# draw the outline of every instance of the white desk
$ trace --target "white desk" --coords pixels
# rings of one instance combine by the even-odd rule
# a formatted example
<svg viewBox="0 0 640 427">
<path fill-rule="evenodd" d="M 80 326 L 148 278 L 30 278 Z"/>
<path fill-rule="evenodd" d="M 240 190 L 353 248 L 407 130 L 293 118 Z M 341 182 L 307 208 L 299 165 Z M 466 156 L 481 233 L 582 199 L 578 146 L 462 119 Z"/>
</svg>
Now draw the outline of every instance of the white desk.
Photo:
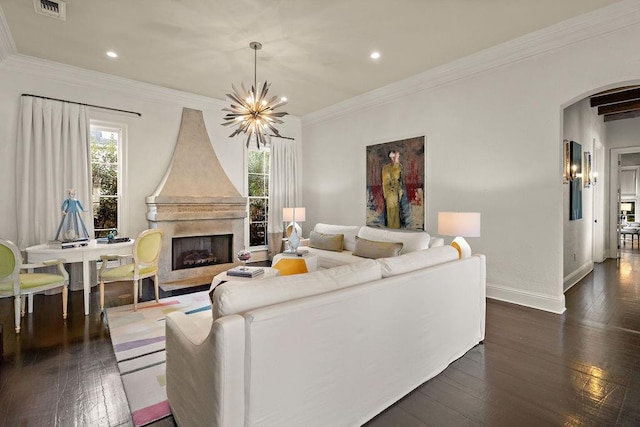
<svg viewBox="0 0 640 427">
<path fill-rule="evenodd" d="M 64 259 L 66 263 L 71 263 L 82 262 L 83 277 L 84 307 L 85 315 L 89 315 L 89 298 L 91 286 L 89 261 L 98 261 L 102 255 L 122 255 L 131 254 L 134 241 L 120 243 L 106 244 L 98 244 L 95 239 L 89 241 L 87 246 L 64 249 L 49 248 L 47 244 L 43 244 L 29 247 L 26 250 L 28 263 L 36 263 L 54 259 Z"/>
</svg>

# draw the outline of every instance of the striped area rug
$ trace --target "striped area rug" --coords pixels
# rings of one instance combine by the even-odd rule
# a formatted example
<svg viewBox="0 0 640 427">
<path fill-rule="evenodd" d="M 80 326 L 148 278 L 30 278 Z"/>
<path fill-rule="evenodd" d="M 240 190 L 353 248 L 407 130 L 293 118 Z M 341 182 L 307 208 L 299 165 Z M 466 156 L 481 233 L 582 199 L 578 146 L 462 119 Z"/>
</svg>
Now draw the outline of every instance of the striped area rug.
<svg viewBox="0 0 640 427">
<path fill-rule="evenodd" d="M 171 413 L 166 394 L 165 369 L 165 316 L 172 311 L 180 311 L 190 314 L 211 309 L 207 291 L 161 299 L 159 303 L 153 301 L 138 304 L 138 310 L 134 313 L 132 305 L 107 308 L 107 318 L 111 340 L 135 426 L 143 426 L 170 415 Z"/>
</svg>

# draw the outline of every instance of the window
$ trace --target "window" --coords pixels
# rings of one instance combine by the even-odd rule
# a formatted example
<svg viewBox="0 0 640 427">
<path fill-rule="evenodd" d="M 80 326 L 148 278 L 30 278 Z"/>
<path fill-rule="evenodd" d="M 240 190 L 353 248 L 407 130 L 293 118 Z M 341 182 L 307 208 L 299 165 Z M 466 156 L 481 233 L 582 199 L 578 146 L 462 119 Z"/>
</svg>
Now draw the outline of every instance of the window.
<svg viewBox="0 0 640 427">
<path fill-rule="evenodd" d="M 249 237 L 250 247 L 264 247 L 268 245 L 267 227 L 268 215 L 269 173 L 270 153 L 268 149 L 264 148 L 260 151 L 251 148 L 248 152 L 248 192 L 249 214 Z"/>
<path fill-rule="evenodd" d="M 113 229 L 120 231 L 121 193 L 121 152 L 123 132 L 122 128 L 99 124 L 91 122 L 91 153 L 92 175 L 92 205 L 94 220 L 95 237 L 105 237 Z"/>
</svg>

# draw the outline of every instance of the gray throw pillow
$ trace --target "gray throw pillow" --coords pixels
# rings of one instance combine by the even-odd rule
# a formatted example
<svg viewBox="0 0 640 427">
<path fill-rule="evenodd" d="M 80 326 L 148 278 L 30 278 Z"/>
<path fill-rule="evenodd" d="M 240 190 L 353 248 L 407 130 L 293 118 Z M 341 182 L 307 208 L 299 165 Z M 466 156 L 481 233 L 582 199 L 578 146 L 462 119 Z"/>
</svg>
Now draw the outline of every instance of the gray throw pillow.
<svg viewBox="0 0 640 427">
<path fill-rule="evenodd" d="M 314 231 L 310 231 L 310 237 L 309 246 L 313 248 L 324 250 L 340 252 L 343 250 L 344 242 L 344 234 L 327 234 L 321 233 Z"/>
<path fill-rule="evenodd" d="M 394 257 L 399 255 L 403 246 L 403 242 L 382 242 L 369 240 L 356 236 L 356 243 L 353 255 L 362 257 L 375 259 L 382 258 Z"/>
</svg>

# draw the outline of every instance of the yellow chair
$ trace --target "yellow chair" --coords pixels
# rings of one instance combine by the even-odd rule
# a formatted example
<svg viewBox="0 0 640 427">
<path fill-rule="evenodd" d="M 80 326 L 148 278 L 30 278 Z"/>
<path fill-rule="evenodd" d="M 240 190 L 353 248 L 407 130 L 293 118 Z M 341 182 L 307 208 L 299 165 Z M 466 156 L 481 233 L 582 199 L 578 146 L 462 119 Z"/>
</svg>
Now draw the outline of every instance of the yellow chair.
<svg viewBox="0 0 640 427">
<path fill-rule="evenodd" d="M 24 316 L 25 301 L 21 297 L 59 287 L 62 287 L 63 320 L 67 318 L 67 309 L 69 276 L 63 265 L 64 260 L 58 259 L 36 264 L 23 264 L 21 254 L 18 248 L 13 242 L 0 239 L 0 297 L 7 297 L 14 296 L 15 326 L 16 333 L 20 333 L 21 315 Z M 35 273 L 21 273 L 20 270 L 43 268 L 57 265 L 61 274 Z"/>
<path fill-rule="evenodd" d="M 134 311 L 137 310 L 138 296 L 138 292 L 142 290 L 142 279 L 150 277 L 154 277 L 155 294 L 156 303 L 159 299 L 158 282 L 158 264 L 162 243 L 162 238 L 163 232 L 159 229 L 151 229 L 141 232 L 135 240 L 132 250 L 132 255 L 105 255 L 101 256 L 102 265 L 99 272 L 100 288 L 100 308 L 104 312 L 104 284 L 119 281 L 133 281 Z M 107 268 L 108 261 L 113 260 L 118 260 L 133 257 L 133 263 L 127 264 L 112 268 Z"/>
</svg>

